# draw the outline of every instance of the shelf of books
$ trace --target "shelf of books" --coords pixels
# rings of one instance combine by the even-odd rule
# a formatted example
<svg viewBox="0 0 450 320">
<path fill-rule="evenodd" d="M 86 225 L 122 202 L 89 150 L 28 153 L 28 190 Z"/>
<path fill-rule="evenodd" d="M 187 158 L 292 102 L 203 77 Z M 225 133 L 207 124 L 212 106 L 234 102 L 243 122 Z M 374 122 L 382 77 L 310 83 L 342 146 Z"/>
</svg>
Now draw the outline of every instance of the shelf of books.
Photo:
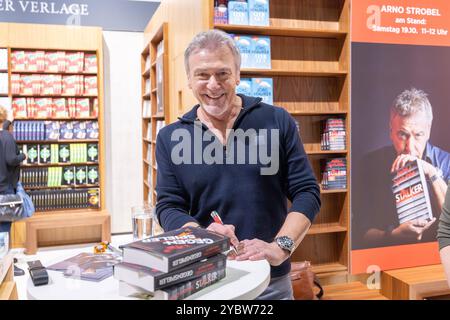
<svg viewBox="0 0 450 320">
<path fill-rule="evenodd" d="M 102 54 L 101 28 L 81 28 L 77 30 L 70 30 L 64 27 L 11 24 L 9 29 L 11 42 L 7 52 L 9 71 L 7 84 L 9 84 L 8 96 L 14 116 L 13 134 L 21 152 L 27 155 L 27 159 L 21 166 L 21 180 L 25 189 L 35 204 L 36 214 L 25 222 L 27 236 L 25 245 L 27 253 L 33 254 L 37 248 L 38 236 L 29 237 L 31 230 L 46 229 L 49 233 L 55 229 L 67 227 L 64 223 L 70 215 L 78 217 L 77 227 L 88 226 L 98 219 L 93 214 L 104 217 L 101 229 L 109 229 L 109 216 L 105 210 L 104 195 L 103 130 Z M 71 46 L 65 46 L 62 38 L 74 36 L 75 32 L 78 40 Z M 36 39 L 25 48 L 26 38 L 32 35 L 42 37 L 42 44 Z M 73 240 L 77 242 L 83 240 L 83 231 L 79 231 Z M 61 221 L 53 219 L 51 224 L 46 223 L 45 218 L 61 216 Z M 64 239 L 64 243 L 70 243 L 70 239 Z M 51 30 L 52 37 L 46 35 Z M 99 240 L 104 236 L 98 235 Z"/>
<path fill-rule="evenodd" d="M 156 202 L 156 194 L 155 190 L 156 182 L 156 174 L 157 166 L 155 157 L 156 143 L 156 138 L 160 129 L 164 127 L 169 121 L 168 61 L 169 50 L 168 43 L 168 23 L 163 23 L 151 36 L 148 44 L 146 44 L 141 56 L 142 78 L 142 129 L 143 151 L 143 169 L 144 201 L 154 205 Z"/>
<path fill-rule="evenodd" d="M 287 0 L 243 1 L 209 0 L 210 28 L 220 29 L 232 35 L 242 55 L 241 74 L 241 83 L 237 90 L 243 94 L 262 97 L 264 101 L 284 108 L 295 118 L 305 148 L 316 176 L 321 186 L 322 208 L 304 240 L 292 257 L 293 261 L 311 260 L 315 272 L 322 276 L 345 274 L 349 271 L 349 219 L 350 187 L 347 182 L 349 175 L 350 140 L 348 126 L 350 122 L 349 97 L 349 0 L 330 1 L 326 0 Z"/>
</svg>

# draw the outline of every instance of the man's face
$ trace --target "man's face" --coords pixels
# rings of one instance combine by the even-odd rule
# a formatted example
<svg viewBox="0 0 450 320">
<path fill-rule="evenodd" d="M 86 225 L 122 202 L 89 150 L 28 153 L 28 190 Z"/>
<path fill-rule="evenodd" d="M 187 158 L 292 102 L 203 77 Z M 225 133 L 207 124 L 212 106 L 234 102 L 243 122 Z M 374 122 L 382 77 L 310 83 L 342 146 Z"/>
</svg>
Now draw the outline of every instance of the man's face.
<svg viewBox="0 0 450 320">
<path fill-rule="evenodd" d="M 410 116 L 404 117 L 397 115 L 391 120 L 391 129 L 390 136 L 394 146 L 398 155 L 403 154 L 409 154 L 416 157 L 421 158 L 425 149 L 427 141 L 429 140 L 431 128 L 431 124 L 423 111 Z"/>
<path fill-rule="evenodd" d="M 203 49 L 193 52 L 189 58 L 189 72 L 188 79 L 189 87 L 205 112 L 209 115 L 220 120 L 224 119 L 233 106 L 232 104 L 236 96 L 235 90 L 240 81 L 239 72 L 236 68 L 235 61 L 231 51 L 227 46 L 214 49 Z"/>
</svg>

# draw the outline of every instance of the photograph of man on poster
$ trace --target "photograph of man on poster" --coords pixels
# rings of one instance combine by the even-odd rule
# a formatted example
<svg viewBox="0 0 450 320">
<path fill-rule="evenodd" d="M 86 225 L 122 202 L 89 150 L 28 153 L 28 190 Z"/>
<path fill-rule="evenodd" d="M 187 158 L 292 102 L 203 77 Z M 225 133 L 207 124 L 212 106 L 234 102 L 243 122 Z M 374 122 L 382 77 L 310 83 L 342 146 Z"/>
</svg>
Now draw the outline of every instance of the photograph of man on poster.
<svg viewBox="0 0 450 320">
<path fill-rule="evenodd" d="M 364 222 L 361 222 L 362 240 L 369 246 L 384 246 L 436 241 L 437 225 L 436 220 L 439 216 L 444 202 L 448 182 L 450 178 L 450 154 L 436 146 L 430 141 L 433 119 L 433 110 L 426 93 L 422 90 L 411 88 L 405 90 L 398 95 L 391 105 L 389 123 L 391 145 L 380 148 L 367 154 L 363 160 L 364 166 L 369 170 L 376 170 L 376 174 L 368 181 L 371 185 L 370 189 L 377 191 L 364 194 L 366 206 L 376 206 L 371 215 L 365 215 Z M 427 183 L 433 218 L 429 220 L 416 219 L 400 223 L 396 208 L 395 200 L 392 188 L 392 179 L 395 172 L 416 159 L 421 164 Z"/>
</svg>

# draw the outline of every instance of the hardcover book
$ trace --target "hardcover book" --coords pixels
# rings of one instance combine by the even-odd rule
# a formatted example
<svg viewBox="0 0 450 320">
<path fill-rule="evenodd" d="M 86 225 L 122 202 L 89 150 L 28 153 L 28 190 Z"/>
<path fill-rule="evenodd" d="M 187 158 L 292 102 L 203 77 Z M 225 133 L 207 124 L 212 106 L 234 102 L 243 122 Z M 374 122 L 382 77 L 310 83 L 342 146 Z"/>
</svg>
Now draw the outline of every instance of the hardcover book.
<svg viewBox="0 0 450 320">
<path fill-rule="evenodd" d="M 248 96 L 252 96 L 252 79 L 246 78 L 241 78 L 240 81 L 239 85 L 236 88 L 236 94 L 242 94 Z"/>
<path fill-rule="evenodd" d="M 429 194 L 428 188 L 425 175 L 420 161 L 415 160 L 415 161 L 410 162 L 405 166 L 397 171 L 393 181 L 392 191 L 394 195 L 399 222 L 401 224 L 408 221 L 417 220 L 423 220 L 430 221 L 433 217 Z"/>
<path fill-rule="evenodd" d="M 235 35 L 233 38 L 237 47 L 238 47 L 239 51 L 241 55 L 241 68 L 252 68 L 252 59 L 253 61 L 252 52 L 252 37 L 248 36 Z"/>
<path fill-rule="evenodd" d="M 202 276 L 208 273 L 226 267 L 226 256 L 222 254 L 218 254 L 216 255 L 188 265 L 182 268 L 177 269 L 171 272 L 166 273 L 158 270 L 124 262 L 121 263 L 115 266 L 114 271 L 114 277 L 118 280 L 124 281 L 130 284 L 141 288 L 147 291 L 152 292 L 162 288 L 168 287 L 172 285 L 194 279 Z"/>
<path fill-rule="evenodd" d="M 271 42 L 270 37 L 260 36 L 254 36 L 251 41 L 252 45 L 251 52 L 251 56 L 250 67 L 258 69 L 271 69 Z"/>
<path fill-rule="evenodd" d="M 146 291 L 138 287 L 123 281 L 119 281 L 119 295 L 141 299 L 164 300 L 182 300 L 222 280 L 226 275 L 226 268 L 224 267 L 217 270 L 209 272 L 200 277 L 184 282 L 180 283 L 152 292 Z"/>
<path fill-rule="evenodd" d="M 249 24 L 253 26 L 269 26 L 269 0 L 248 0 L 249 12 Z"/>
<path fill-rule="evenodd" d="M 152 237 L 145 239 L 123 246 L 124 258 L 123 262 L 126 262 L 152 268 L 165 272 L 169 272 L 203 259 L 220 253 L 228 250 L 230 246 L 229 238 L 202 228 L 187 227 L 174 230 Z"/>
<path fill-rule="evenodd" d="M 99 173 L 98 166 L 88 166 L 87 170 L 88 180 L 88 184 L 97 185 L 99 182 Z"/>
<path fill-rule="evenodd" d="M 273 105 L 273 79 L 271 78 L 253 78 L 252 81 L 252 96 L 259 97 L 261 97 L 263 102 L 269 104 Z"/>
<path fill-rule="evenodd" d="M 228 14 L 229 24 L 240 25 L 247 25 L 249 24 L 248 13 L 248 4 L 246 0 L 244 1 L 229 1 L 228 4 Z"/>
<path fill-rule="evenodd" d="M 87 144 L 87 160 L 90 162 L 97 162 L 98 160 L 98 144 Z"/>
<path fill-rule="evenodd" d="M 228 24 L 228 0 L 215 0 L 214 3 L 214 23 L 217 24 Z"/>
</svg>

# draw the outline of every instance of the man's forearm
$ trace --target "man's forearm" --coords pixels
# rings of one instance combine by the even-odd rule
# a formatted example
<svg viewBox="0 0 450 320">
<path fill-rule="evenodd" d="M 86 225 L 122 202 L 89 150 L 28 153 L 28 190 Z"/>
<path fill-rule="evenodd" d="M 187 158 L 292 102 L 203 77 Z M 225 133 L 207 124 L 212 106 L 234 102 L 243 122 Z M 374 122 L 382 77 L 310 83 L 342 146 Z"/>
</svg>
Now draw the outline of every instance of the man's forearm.
<svg viewBox="0 0 450 320">
<path fill-rule="evenodd" d="M 287 216 L 285 221 L 278 233 L 277 236 L 288 236 L 294 240 L 295 244 L 295 249 L 299 245 L 307 233 L 311 225 L 310 221 L 304 214 L 297 212 L 290 212 Z"/>
</svg>

